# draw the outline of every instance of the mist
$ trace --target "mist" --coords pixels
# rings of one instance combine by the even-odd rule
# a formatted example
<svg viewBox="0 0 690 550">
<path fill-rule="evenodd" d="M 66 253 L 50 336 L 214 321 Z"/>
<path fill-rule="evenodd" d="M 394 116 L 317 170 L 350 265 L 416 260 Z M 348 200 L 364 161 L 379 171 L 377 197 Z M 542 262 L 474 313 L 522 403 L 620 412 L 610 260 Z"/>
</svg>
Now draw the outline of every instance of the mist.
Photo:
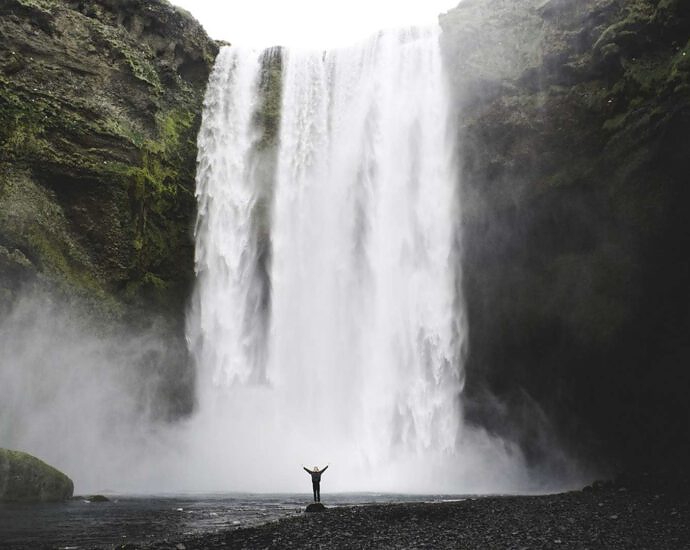
<svg viewBox="0 0 690 550">
<path fill-rule="evenodd" d="M 162 360 L 168 357 L 170 342 L 153 328 L 148 332 L 138 333 L 92 321 L 80 304 L 52 296 L 45 291 L 22 294 L 0 324 L 0 347 L 3 351 L 0 373 L 0 442 L 3 446 L 31 453 L 67 473 L 74 480 L 76 492 L 147 492 L 164 490 L 168 480 L 156 469 L 157 462 L 176 453 L 170 426 L 159 419 L 164 404 L 160 395 Z"/>
<path fill-rule="evenodd" d="M 136 334 L 117 328 L 95 328 L 79 305 L 43 293 L 23 295 L 0 324 L 0 347 L 4 350 L 0 371 L 0 445 L 29 452 L 67 473 L 75 481 L 75 493 L 155 494 L 243 492 L 305 492 L 310 487 L 301 466 L 331 465 L 323 480 L 330 492 L 367 492 L 469 494 L 545 492 L 574 487 L 586 479 L 580 471 L 554 448 L 554 462 L 567 467 L 548 471 L 530 468 L 517 445 L 478 428 L 463 427 L 455 450 L 414 455 L 394 446 L 381 455 L 373 455 L 356 440 L 334 430 L 315 431 L 314 425 L 292 426 L 284 410 L 291 405 L 279 399 L 280 393 L 269 385 L 258 387 L 220 386 L 207 389 L 204 402 L 189 417 L 172 421 L 162 418 L 159 367 L 151 357 L 165 358 L 170 342 L 157 330 Z"/>
</svg>

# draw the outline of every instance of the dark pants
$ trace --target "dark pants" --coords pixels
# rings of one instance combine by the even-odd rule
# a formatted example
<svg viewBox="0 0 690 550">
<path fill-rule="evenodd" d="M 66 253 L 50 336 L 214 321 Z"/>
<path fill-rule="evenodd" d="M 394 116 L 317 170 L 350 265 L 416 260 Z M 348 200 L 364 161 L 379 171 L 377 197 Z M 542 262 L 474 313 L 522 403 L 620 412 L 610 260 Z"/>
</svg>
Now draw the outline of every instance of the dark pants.
<svg viewBox="0 0 690 550">
<path fill-rule="evenodd" d="M 313 487 L 314 501 L 316 502 L 320 502 L 320 483 L 318 482 L 313 482 Z"/>
</svg>

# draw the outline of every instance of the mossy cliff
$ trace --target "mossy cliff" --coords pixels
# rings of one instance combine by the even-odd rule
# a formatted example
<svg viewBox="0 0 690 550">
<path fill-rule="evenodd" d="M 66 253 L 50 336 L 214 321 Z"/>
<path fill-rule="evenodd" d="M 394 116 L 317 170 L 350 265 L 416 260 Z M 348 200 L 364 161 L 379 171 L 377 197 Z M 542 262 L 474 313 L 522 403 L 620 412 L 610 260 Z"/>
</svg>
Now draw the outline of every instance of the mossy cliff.
<svg viewBox="0 0 690 550">
<path fill-rule="evenodd" d="M 193 232 L 196 141 L 207 78 L 218 49 L 192 17 L 163 0 L 98 0 L 90 2 L 63 0 L 5 0 L 0 6 L 0 243 L 0 305 L 7 306 L 26 281 L 41 280 L 91 304 L 94 310 L 117 320 L 138 309 L 173 314 L 180 318 L 193 276 Z"/>
<path fill-rule="evenodd" d="M 687 162 L 690 157 L 690 4 L 680 0 L 466 0 L 441 18 L 444 50 L 453 75 L 460 125 L 464 287 L 470 326 L 466 399 L 467 419 L 519 439 L 536 460 L 542 451 L 540 426 L 546 417 L 572 447 L 621 460 L 654 460 L 687 454 L 690 414 L 687 397 L 690 386 L 690 221 L 687 214 L 690 197 Z"/>
</svg>

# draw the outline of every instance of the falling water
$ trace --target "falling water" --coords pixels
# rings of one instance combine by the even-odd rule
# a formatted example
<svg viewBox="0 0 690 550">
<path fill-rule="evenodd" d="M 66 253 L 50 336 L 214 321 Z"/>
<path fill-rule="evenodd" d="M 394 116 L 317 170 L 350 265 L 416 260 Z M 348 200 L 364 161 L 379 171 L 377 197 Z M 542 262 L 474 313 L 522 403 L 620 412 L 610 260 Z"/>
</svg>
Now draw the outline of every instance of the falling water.
<svg viewBox="0 0 690 550">
<path fill-rule="evenodd" d="M 446 127 L 449 113 L 436 34 L 412 31 L 381 34 L 363 47 L 334 51 L 326 55 L 287 52 L 281 141 L 274 209 L 273 311 L 270 350 L 270 375 L 286 392 L 300 423 L 318 416 L 322 431 L 336 430 L 339 437 L 346 437 L 362 460 L 377 462 L 390 459 L 390 453 L 423 453 L 431 450 L 452 451 L 459 429 L 458 401 L 462 377 L 459 351 L 463 335 L 455 308 L 455 263 L 452 251 L 455 203 L 451 145 Z"/>
<path fill-rule="evenodd" d="M 201 429 L 196 445 L 208 449 L 204 459 L 209 485 L 219 489 L 219 475 L 230 490 L 295 490 L 301 464 L 335 463 L 329 472 L 330 487 L 342 490 L 364 489 L 460 491 L 477 487 L 468 481 L 492 452 L 463 428 L 460 402 L 463 383 L 462 353 L 466 330 L 454 243 L 459 229 L 450 105 L 436 30 L 412 30 L 382 33 L 357 47 L 326 52 L 283 51 L 280 132 L 269 182 L 260 167 L 266 158 L 257 116 L 262 108 L 261 83 L 266 54 L 234 48 L 223 48 L 210 82 L 199 141 L 197 256 L 198 288 L 187 331 L 198 368 Z"/>
<path fill-rule="evenodd" d="M 257 301 L 259 280 L 255 271 L 258 246 L 253 229 L 252 215 L 258 190 L 251 176 L 250 156 L 256 133 L 252 126 L 252 117 L 257 105 L 256 83 L 261 61 L 255 52 L 226 47 L 221 51 L 211 78 L 205 104 L 206 114 L 199 139 L 200 149 L 197 177 L 198 217 L 196 259 L 200 309 L 197 363 L 211 370 L 212 383 L 226 385 L 236 381 L 245 384 L 263 380 L 263 366 L 260 357 L 263 344 L 262 318 Z"/>
</svg>

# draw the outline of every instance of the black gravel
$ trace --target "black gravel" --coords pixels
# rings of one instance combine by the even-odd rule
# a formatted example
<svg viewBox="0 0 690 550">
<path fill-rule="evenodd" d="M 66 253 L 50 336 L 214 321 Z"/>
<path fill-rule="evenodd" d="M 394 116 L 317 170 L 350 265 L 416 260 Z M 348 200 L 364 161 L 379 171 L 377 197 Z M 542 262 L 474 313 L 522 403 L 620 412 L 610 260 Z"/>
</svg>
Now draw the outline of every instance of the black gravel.
<svg viewBox="0 0 690 550">
<path fill-rule="evenodd" d="M 690 549 L 690 509 L 687 480 L 662 482 L 641 479 L 634 482 L 600 483 L 583 491 L 547 496 L 516 496 L 471 498 L 460 502 L 375 505 L 329 509 L 323 513 L 307 514 L 252 528 L 239 529 L 223 533 L 155 543 L 144 547 L 127 546 L 122 548 L 169 549 L 180 550 L 234 548 L 261 549 L 325 548 L 468 549 L 650 549 Z"/>
</svg>

